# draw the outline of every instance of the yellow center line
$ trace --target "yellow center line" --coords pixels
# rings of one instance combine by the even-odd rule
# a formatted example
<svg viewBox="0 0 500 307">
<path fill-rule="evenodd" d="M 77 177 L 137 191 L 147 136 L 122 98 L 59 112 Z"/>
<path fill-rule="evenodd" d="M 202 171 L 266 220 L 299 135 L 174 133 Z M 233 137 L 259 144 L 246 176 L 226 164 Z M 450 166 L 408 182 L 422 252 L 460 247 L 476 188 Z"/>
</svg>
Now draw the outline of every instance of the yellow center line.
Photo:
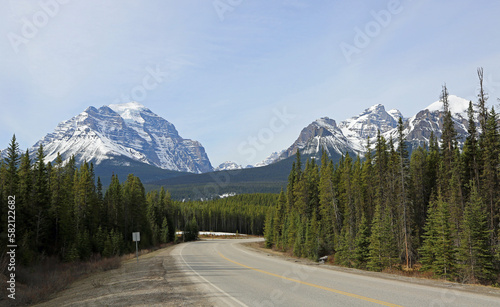
<svg viewBox="0 0 500 307">
<path fill-rule="evenodd" d="M 244 264 L 239 263 L 228 258 L 219 252 L 219 256 L 226 260 L 235 264 L 255 271 L 272 276 L 302 284 L 320 289 L 339 294 L 359 299 L 378 304 L 385 306 L 396 307 L 402 307 L 402 306 L 395 304 L 390 303 L 367 297 L 351 293 L 335 289 L 322 286 L 307 282 L 283 276 L 259 269 L 248 266 Z"/>
</svg>

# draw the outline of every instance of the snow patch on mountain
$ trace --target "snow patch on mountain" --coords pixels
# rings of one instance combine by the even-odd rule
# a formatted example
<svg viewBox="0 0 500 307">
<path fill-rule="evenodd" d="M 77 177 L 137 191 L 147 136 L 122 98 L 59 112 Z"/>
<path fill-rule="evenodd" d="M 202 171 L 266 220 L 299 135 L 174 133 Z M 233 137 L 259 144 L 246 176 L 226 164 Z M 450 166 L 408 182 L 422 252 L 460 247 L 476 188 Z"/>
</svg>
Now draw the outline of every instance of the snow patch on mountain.
<svg viewBox="0 0 500 307">
<path fill-rule="evenodd" d="M 325 117 L 315 121 L 301 131 L 296 141 L 283 153 L 274 162 L 294 155 L 298 149 L 305 154 L 318 154 L 324 148 L 329 154 L 336 153 L 344 154 L 349 152 L 363 156 L 366 151 L 367 140 L 369 138 L 372 149 L 377 140 L 378 130 L 386 141 L 392 140 L 397 147 L 398 132 L 397 128 L 400 117 L 404 126 L 403 135 L 413 149 L 428 143 L 432 132 L 439 141 L 442 131 L 444 114 L 442 101 L 436 101 L 410 118 L 404 118 L 402 113 L 396 109 L 386 110 L 382 104 L 376 104 L 366 109 L 360 114 L 336 124 L 335 120 Z M 467 134 L 467 112 L 469 101 L 454 95 L 448 95 L 449 107 L 452 114 L 457 136 L 458 146 L 462 146 Z"/>
<path fill-rule="evenodd" d="M 47 161 L 54 161 L 59 152 L 65 161 L 74 155 L 77 162 L 92 161 L 97 164 L 107 159 L 123 156 L 165 169 L 197 173 L 212 171 L 212 167 L 204 149 L 199 142 L 181 138 L 173 125 L 138 102 L 122 103 L 98 108 L 90 107 L 78 115 L 59 124 L 53 132 L 48 134 L 31 148 L 29 152 L 35 152 L 39 146 L 43 145 Z"/>
<path fill-rule="evenodd" d="M 244 168 L 240 165 L 234 162 L 230 161 L 228 161 L 221 163 L 219 166 L 214 169 L 215 171 L 219 171 L 236 170 Z"/>
<path fill-rule="evenodd" d="M 262 161 L 257 163 L 249 167 L 261 167 L 269 165 L 275 162 L 286 150 L 282 150 L 279 152 L 274 152 L 272 153 L 266 158 Z"/>
<path fill-rule="evenodd" d="M 464 118 L 467 118 L 467 110 L 469 106 L 469 100 L 459 97 L 455 95 L 449 95 L 448 98 L 450 112 L 454 115 L 459 115 Z M 424 108 L 432 112 L 437 111 L 444 111 L 443 102 L 439 100 Z"/>
</svg>

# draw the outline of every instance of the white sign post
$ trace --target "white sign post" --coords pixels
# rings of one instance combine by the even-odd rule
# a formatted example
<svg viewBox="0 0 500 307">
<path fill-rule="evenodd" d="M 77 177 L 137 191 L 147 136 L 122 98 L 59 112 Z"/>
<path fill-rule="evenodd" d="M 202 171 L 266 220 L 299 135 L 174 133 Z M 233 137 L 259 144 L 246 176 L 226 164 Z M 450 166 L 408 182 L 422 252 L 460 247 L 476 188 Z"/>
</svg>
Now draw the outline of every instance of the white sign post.
<svg viewBox="0 0 500 307">
<path fill-rule="evenodd" d="M 138 262 L 138 241 L 140 241 L 140 232 L 134 232 L 132 233 L 133 241 L 137 242 L 136 243 L 136 252 L 137 264 Z"/>
</svg>

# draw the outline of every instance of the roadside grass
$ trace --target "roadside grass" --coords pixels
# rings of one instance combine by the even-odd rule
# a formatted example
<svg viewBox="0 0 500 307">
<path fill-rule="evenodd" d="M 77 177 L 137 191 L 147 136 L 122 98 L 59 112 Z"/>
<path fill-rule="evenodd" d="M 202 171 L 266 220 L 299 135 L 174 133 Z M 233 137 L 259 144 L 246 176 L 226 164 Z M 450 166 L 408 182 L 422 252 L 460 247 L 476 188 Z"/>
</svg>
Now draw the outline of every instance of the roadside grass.
<svg viewBox="0 0 500 307">
<path fill-rule="evenodd" d="M 6 304 L 10 306 L 21 306 L 39 303 L 47 299 L 53 294 L 63 290 L 68 287 L 71 283 L 82 277 L 92 273 L 106 271 L 119 268 L 121 263 L 121 257 L 117 256 L 109 258 L 101 258 L 100 255 L 93 255 L 89 261 L 85 262 L 80 261 L 68 263 L 62 262 L 56 257 L 47 257 L 36 264 L 28 267 L 20 265 L 16 266 L 16 300 L 7 299 L 7 291 L 0 301 L 0 305 Z M 4 271 L 1 275 L 3 280 L 7 278 Z"/>
<path fill-rule="evenodd" d="M 135 252 L 119 256 L 104 258 L 97 254 L 92 255 L 88 261 L 67 262 L 63 262 L 57 257 L 47 257 L 41 260 L 37 264 L 28 267 L 20 265 L 16 265 L 16 299 L 14 300 L 7 298 L 8 292 L 5 286 L 0 289 L 0 306 L 25 306 L 40 303 L 47 300 L 53 295 L 67 288 L 74 282 L 93 273 L 107 271 L 119 268 L 122 263 L 135 258 Z M 144 255 L 165 247 L 172 244 L 165 244 L 154 248 L 141 250 L 138 255 Z M 0 273 L 0 283 L 6 284 L 8 272 L 4 271 Z M 101 280 L 93 280 L 92 284 L 95 288 L 102 286 Z M 2 256 L 0 263 L 6 262 Z"/>
</svg>

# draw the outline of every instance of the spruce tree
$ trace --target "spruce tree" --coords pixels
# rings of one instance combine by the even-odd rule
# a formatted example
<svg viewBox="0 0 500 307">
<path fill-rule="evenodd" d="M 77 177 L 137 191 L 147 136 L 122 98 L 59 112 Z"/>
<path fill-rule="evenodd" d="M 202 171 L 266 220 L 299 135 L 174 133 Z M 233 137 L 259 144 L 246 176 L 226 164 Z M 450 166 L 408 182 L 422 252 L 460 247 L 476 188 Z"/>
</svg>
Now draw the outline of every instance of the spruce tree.
<svg viewBox="0 0 500 307">
<path fill-rule="evenodd" d="M 482 139 L 481 143 L 483 160 L 483 168 L 481 176 L 481 188 L 482 194 L 486 203 L 489 217 L 489 227 L 492 231 L 490 240 L 490 244 L 493 246 L 497 244 L 497 239 L 495 235 L 498 229 L 500 199 L 499 184 L 500 152 L 500 137 L 498 129 L 498 118 L 493 106 L 490 113 L 489 113 Z"/>
<path fill-rule="evenodd" d="M 274 231 L 274 220 L 276 213 L 276 209 L 274 208 L 270 208 L 266 217 L 264 229 L 264 233 L 265 243 L 266 248 L 270 248 L 275 244 L 274 239 L 275 236 Z"/>
<path fill-rule="evenodd" d="M 412 238 L 411 225 L 413 218 L 412 209 L 409 205 L 408 183 L 409 181 L 409 160 L 407 146 L 403 132 L 404 128 L 402 119 L 400 116 L 398 123 L 398 142 L 399 144 L 397 152 L 399 157 L 399 180 L 398 189 L 400 208 L 401 208 L 402 228 L 404 244 L 404 250 L 406 265 L 407 268 L 411 267 L 411 260 L 413 260 L 413 255 Z"/>
<path fill-rule="evenodd" d="M 421 259 L 423 270 L 429 270 L 433 272 L 438 276 L 446 278 L 450 278 L 455 272 L 455 248 L 452 236 L 452 228 L 450 221 L 449 204 L 443 201 L 443 200 L 440 196 L 437 201 L 431 203 L 431 208 L 429 208 L 428 213 L 429 214 L 425 228 L 423 243 L 420 251 L 422 256 Z"/>
<path fill-rule="evenodd" d="M 488 119 L 488 110 L 486 104 L 486 103 L 488 99 L 488 94 L 485 92 L 483 84 L 484 78 L 484 71 L 482 67 L 477 68 L 477 73 L 479 81 L 479 93 L 477 94 L 478 100 L 478 104 L 479 112 L 478 117 L 481 129 L 484 132 L 486 128 L 486 124 Z"/>
<path fill-rule="evenodd" d="M 467 130 L 468 134 L 465 141 L 463 148 L 463 174 L 464 182 L 468 183 L 472 180 L 475 186 L 479 188 L 479 177 L 480 173 L 479 168 L 479 151 L 477 135 L 477 130 L 476 126 L 473 105 L 471 100 L 467 111 L 468 117 L 468 126 Z"/>
<path fill-rule="evenodd" d="M 168 223 L 167 217 L 164 217 L 162 222 L 161 233 L 160 242 L 163 243 L 168 243 L 170 239 Z"/>
<path fill-rule="evenodd" d="M 365 160 L 362 165 L 361 184 L 363 185 L 363 189 L 365 194 L 365 216 L 370 223 L 372 219 L 374 214 L 374 206 L 375 208 L 374 199 L 375 192 L 374 189 L 374 181 L 372 151 L 369 138 L 367 138 L 366 152 L 365 156 Z"/>
<path fill-rule="evenodd" d="M 426 217 L 427 215 L 427 208 L 429 201 L 432 187 L 429 183 L 428 168 L 428 151 L 422 147 L 420 145 L 417 149 L 413 150 L 410 161 L 410 202 L 412 202 L 414 213 L 415 235 L 419 241 L 422 235 Z"/>
<path fill-rule="evenodd" d="M 369 254 L 370 238 L 370 230 L 368 221 L 363 213 L 361 220 L 361 223 L 357 233 L 355 241 L 354 260 L 354 266 L 357 268 L 365 268 L 367 262 L 369 258 L 370 252 Z"/>
<path fill-rule="evenodd" d="M 442 144 L 442 150 L 443 160 L 445 164 L 445 170 L 451 170 L 453 162 L 455 147 L 456 149 L 456 133 L 451 112 L 449 108 L 448 95 L 448 91 L 446 85 L 443 85 L 442 94 L 441 92 L 440 100 L 443 104 L 443 110 L 444 114 L 442 132 L 441 140 Z M 446 172 L 445 176 L 450 173 Z M 442 180 L 446 180 L 444 177 Z"/>
<path fill-rule="evenodd" d="M 381 209 L 380 204 L 376 204 L 374 217 L 372 222 L 369 249 L 369 256 L 367 266 L 368 269 L 374 271 L 381 271 L 385 266 L 383 246 L 383 240 L 385 239 L 383 236 L 383 221 Z"/>
<path fill-rule="evenodd" d="M 34 174 L 34 209 L 35 219 L 34 223 L 35 229 L 35 246 L 42 248 L 45 239 L 47 238 L 49 229 L 48 212 L 50 202 L 48 184 L 48 173 L 45 161 L 45 156 L 43 147 L 41 144 L 36 155 Z"/>
<path fill-rule="evenodd" d="M 277 201 L 273 224 L 273 241 L 277 248 L 281 248 L 283 244 L 282 243 L 282 233 L 284 228 L 284 224 L 286 211 L 286 199 L 283 190 L 281 190 Z"/>
<path fill-rule="evenodd" d="M 18 165 L 20 161 L 19 149 L 19 145 L 17 142 L 15 135 L 14 134 L 9 145 L 6 151 L 5 163 L 6 165 L 6 179 L 5 190 L 6 194 L 11 195 L 16 195 L 17 191 L 18 181 L 19 180 L 18 175 Z"/>
<path fill-rule="evenodd" d="M 463 281 L 474 283 L 480 281 L 491 280 L 494 272 L 492 263 L 493 257 L 489 242 L 491 230 L 489 230 L 486 208 L 475 186 L 473 185 L 470 201 L 466 205 L 462 223 L 462 230 L 460 234 L 460 246 L 458 250 L 458 259 L 460 262 L 460 269 Z"/>
<path fill-rule="evenodd" d="M 324 151 L 322 156 L 322 160 L 319 184 L 319 200 L 320 208 L 319 206 L 320 238 L 320 245 L 321 253 L 329 254 L 333 252 L 334 248 L 334 241 L 335 229 L 334 224 L 336 220 L 335 216 L 334 195 L 332 178 L 333 172 L 333 163 L 329 160 L 326 152 Z"/>
</svg>

